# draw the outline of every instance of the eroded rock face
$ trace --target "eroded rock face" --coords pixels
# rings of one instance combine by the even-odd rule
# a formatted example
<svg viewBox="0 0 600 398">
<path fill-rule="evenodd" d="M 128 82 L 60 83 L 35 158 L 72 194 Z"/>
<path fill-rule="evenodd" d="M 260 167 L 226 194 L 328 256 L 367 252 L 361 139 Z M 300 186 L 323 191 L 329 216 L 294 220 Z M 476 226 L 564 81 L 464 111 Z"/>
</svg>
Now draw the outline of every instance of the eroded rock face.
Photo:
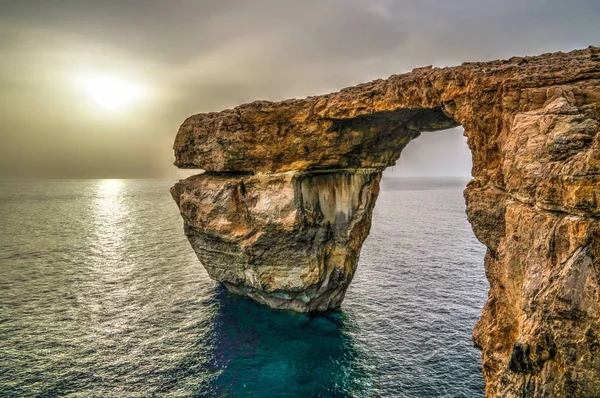
<svg viewBox="0 0 600 398">
<path fill-rule="evenodd" d="M 171 190 L 184 218 L 186 234 L 194 250 L 212 278 L 223 282 L 228 289 L 274 307 L 302 311 L 323 311 L 340 305 L 358 264 L 360 249 L 370 229 L 372 210 L 379 191 L 380 171 L 363 169 L 355 172 L 341 171 L 318 173 L 286 173 L 256 176 L 201 174 L 180 182 Z"/>
<path fill-rule="evenodd" d="M 422 131 L 439 130 L 462 124 L 473 156 L 473 179 L 466 188 L 467 215 L 477 237 L 488 249 L 484 263 L 490 286 L 489 297 L 472 337 L 482 352 L 487 397 L 565 396 L 600 397 L 600 48 L 592 47 L 582 50 L 483 63 L 468 63 L 454 68 L 425 68 L 350 88 L 328 95 L 278 103 L 256 102 L 222 112 L 191 116 L 180 128 L 174 146 L 177 166 L 209 170 L 179 183 L 171 190 L 184 218 L 186 235 L 212 278 L 223 282 L 229 289 L 275 307 L 304 311 L 319 311 L 339 306 L 356 268 L 361 245 L 368 233 L 382 169 L 395 163 L 405 145 Z"/>
</svg>

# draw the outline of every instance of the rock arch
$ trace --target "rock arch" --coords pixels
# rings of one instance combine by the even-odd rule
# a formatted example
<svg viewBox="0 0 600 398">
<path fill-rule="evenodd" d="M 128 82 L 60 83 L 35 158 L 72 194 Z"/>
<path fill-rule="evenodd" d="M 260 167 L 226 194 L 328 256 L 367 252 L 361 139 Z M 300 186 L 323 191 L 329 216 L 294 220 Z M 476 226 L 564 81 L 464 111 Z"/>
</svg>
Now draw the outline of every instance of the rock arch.
<svg viewBox="0 0 600 398">
<path fill-rule="evenodd" d="M 419 68 L 409 73 L 348 88 L 332 94 L 276 103 L 259 101 L 221 112 L 195 115 L 183 122 L 174 144 L 177 167 L 202 169 L 206 172 L 181 181 L 171 189 L 183 217 L 186 235 L 211 277 L 224 283 L 228 289 L 274 307 L 303 311 L 320 311 L 339 306 L 356 269 L 361 246 L 368 234 L 382 170 L 395 163 L 406 144 L 423 132 L 463 125 L 473 157 L 473 179 L 465 190 L 468 218 L 478 239 L 486 245 L 485 269 L 490 285 L 489 297 L 474 333 L 474 343 L 481 347 L 487 396 L 598 396 L 600 392 L 600 223 L 600 47 L 582 50 L 482 63 L 467 63 L 453 68 Z"/>
</svg>

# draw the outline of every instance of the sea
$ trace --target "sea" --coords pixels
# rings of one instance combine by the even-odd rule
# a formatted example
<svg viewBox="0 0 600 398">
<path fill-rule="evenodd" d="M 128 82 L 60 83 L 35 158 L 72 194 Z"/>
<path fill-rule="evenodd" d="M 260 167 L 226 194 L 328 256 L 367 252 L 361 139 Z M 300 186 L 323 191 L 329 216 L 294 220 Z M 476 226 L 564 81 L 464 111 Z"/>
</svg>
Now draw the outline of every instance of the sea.
<svg viewBox="0 0 600 398">
<path fill-rule="evenodd" d="M 184 236 L 181 218 L 168 190 L 176 181 L 158 180 L 56 180 L 0 182 L 0 397 L 484 397 L 480 352 L 472 345 L 471 334 L 486 299 L 488 286 L 483 267 L 484 247 L 475 238 L 465 215 L 463 192 L 466 179 L 410 179 L 385 177 L 374 212 L 372 230 L 363 247 L 358 269 L 340 310 L 316 316 L 274 310 L 229 293 L 207 275 Z"/>
</svg>

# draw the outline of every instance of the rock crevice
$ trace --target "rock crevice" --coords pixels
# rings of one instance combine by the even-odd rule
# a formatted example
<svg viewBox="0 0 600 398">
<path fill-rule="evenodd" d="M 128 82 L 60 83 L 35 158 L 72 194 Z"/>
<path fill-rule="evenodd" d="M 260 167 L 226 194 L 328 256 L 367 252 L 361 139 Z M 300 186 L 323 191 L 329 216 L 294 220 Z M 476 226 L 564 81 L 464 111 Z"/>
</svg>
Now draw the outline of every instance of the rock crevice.
<svg viewBox="0 0 600 398">
<path fill-rule="evenodd" d="M 395 163 L 404 147 L 421 133 L 463 125 L 473 157 L 472 180 L 465 189 L 467 215 L 476 236 L 488 249 L 484 262 L 490 286 L 489 296 L 473 335 L 474 343 L 481 348 L 487 397 L 548 396 L 600 397 L 600 259 L 600 48 L 592 47 L 583 50 L 479 63 L 467 63 L 451 68 L 422 68 L 321 96 L 278 102 L 258 101 L 221 112 L 193 115 L 182 124 L 174 144 L 176 166 L 207 171 L 176 184 L 171 191 L 184 219 L 185 233 L 209 275 L 233 291 L 274 307 L 302 311 L 322 311 L 339 306 L 356 270 L 361 246 L 368 234 L 382 170 Z"/>
</svg>

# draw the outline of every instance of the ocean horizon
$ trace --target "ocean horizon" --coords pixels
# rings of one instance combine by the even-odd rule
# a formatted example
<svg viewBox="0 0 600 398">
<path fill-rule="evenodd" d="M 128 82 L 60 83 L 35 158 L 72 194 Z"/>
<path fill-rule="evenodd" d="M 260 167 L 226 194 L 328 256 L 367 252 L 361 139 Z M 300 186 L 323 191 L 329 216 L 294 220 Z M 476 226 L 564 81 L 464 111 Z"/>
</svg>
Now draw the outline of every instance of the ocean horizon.
<svg viewBox="0 0 600 398">
<path fill-rule="evenodd" d="M 209 278 L 183 234 L 181 218 L 168 190 L 176 180 L 5 180 L 0 182 L 0 263 L 2 272 L 0 310 L 0 396 L 207 397 L 213 396 L 272 397 L 484 397 L 480 352 L 471 343 L 471 332 L 485 302 L 488 288 L 483 265 L 485 247 L 477 241 L 466 218 L 462 192 L 468 178 L 410 178 L 384 177 L 373 217 L 372 230 L 362 249 L 358 270 L 339 310 L 317 315 L 298 314 L 272 309 L 231 294 Z"/>
</svg>

